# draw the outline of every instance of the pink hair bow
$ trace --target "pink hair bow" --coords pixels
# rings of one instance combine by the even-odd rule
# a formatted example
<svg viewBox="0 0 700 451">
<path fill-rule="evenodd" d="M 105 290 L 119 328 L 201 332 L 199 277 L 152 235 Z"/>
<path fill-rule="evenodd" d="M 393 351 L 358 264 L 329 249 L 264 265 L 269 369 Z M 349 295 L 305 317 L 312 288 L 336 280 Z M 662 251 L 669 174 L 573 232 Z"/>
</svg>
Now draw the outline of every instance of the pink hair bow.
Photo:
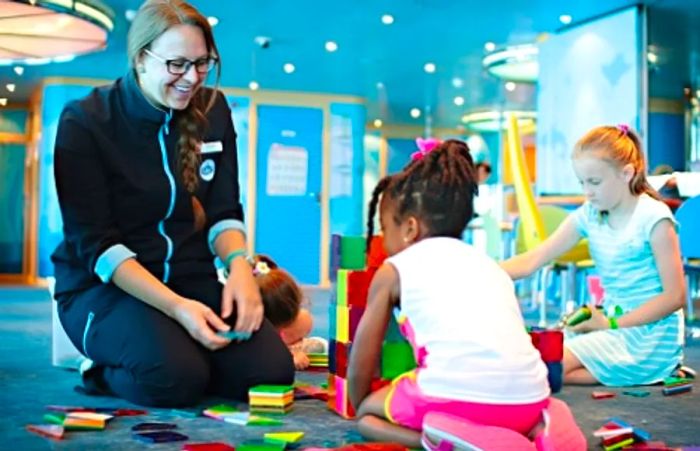
<svg viewBox="0 0 700 451">
<path fill-rule="evenodd" d="M 625 135 L 625 136 L 629 134 L 630 130 L 630 128 L 628 125 L 624 124 L 619 124 L 618 126 L 617 124 L 617 129 Z"/>
<path fill-rule="evenodd" d="M 417 160 L 421 159 L 437 147 L 442 143 L 439 139 L 435 138 L 429 138 L 425 139 L 421 138 L 416 138 L 416 144 L 419 150 L 410 155 L 412 160 Z"/>
</svg>

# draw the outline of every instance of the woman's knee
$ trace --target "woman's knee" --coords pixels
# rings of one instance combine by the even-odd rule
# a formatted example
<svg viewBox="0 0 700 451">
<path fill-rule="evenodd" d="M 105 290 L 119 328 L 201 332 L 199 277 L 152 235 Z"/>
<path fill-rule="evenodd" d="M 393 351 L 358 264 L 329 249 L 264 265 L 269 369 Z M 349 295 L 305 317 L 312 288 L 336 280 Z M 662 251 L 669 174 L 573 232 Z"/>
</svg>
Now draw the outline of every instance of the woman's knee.
<svg viewBox="0 0 700 451">
<path fill-rule="evenodd" d="M 189 360 L 176 356 L 141 366 L 135 375 L 136 389 L 135 388 L 136 402 L 143 405 L 167 407 L 194 405 L 202 398 L 206 391 L 210 378 L 209 365 L 202 359 L 193 359 Z"/>
</svg>

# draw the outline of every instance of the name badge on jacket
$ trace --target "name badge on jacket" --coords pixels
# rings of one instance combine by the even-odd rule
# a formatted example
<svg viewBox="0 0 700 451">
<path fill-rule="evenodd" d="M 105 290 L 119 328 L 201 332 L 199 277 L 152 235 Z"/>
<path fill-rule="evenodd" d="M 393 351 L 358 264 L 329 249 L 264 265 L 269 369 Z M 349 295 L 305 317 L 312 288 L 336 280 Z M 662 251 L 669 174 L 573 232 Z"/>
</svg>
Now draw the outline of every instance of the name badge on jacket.
<svg viewBox="0 0 700 451">
<path fill-rule="evenodd" d="M 213 141 L 211 142 L 202 142 L 200 148 L 200 154 L 218 153 L 223 151 L 223 146 L 221 141 Z"/>
</svg>

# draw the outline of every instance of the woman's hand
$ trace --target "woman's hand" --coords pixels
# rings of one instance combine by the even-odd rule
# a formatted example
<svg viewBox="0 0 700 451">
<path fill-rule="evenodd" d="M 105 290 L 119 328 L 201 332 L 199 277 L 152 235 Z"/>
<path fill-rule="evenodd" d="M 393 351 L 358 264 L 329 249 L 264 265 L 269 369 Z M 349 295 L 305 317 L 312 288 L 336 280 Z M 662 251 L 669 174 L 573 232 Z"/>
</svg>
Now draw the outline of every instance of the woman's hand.
<svg viewBox="0 0 700 451">
<path fill-rule="evenodd" d="M 577 333 L 585 333 L 598 330 L 610 329 L 610 324 L 609 319 L 605 315 L 602 310 L 595 307 L 596 306 L 590 305 L 591 314 L 591 318 L 577 325 L 569 328 L 571 331 Z"/>
<path fill-rule="evenodd" d="M 236 322 L 234 329 L 239 332 L 246 332 L 253 333 L 259 329 L 263 320 L 264 309 L 259 288 L 255 280 L 251 267 L 243 257 L 233 259 L 228 277 L 222 293 L 222 318 L 227 319 L 231 314 L 235 302 L 237 315 Z"/>
<path fill-rule="evenodd" d="M 216 334 L 219 331 L 227 331 L 231 328 L 206 305 L 197 301 L 183 298 L 178 303 L 173 312 L 173 318 L 184 327 L 193 338 L 210 350 L 217 350 L 227 345 L 231 341 Z"/>
</svg>

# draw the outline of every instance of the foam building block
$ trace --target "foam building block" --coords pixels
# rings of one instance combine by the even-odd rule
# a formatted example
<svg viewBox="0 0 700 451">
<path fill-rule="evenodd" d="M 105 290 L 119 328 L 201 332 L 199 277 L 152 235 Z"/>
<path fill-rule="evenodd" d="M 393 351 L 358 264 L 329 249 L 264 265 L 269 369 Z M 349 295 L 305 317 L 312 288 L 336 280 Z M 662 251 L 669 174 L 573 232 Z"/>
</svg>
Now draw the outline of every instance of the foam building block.
<svg viewBox="0 0 700 451">
<path fill-rule="evenodd" d="M 560 391 L 563 383 L 563 368 L 562 364 L 563 356 L 563 333 L 558 330 L 533 329 L 528 332 L 535 347 L 540 353 L 542 359 L 547 366 L 548 374 L 548 379 L 551 391 L 555 393 Z"/>
<path fill-rule="evenodd" d="M 252 413 L 262 413 L 283 414 L 287 413 L 292 409 L 294 398 L 294 390 L 292 385 L 260 385 L 251 388 L 249 391 L 249 411 Z"/>
</svg>

